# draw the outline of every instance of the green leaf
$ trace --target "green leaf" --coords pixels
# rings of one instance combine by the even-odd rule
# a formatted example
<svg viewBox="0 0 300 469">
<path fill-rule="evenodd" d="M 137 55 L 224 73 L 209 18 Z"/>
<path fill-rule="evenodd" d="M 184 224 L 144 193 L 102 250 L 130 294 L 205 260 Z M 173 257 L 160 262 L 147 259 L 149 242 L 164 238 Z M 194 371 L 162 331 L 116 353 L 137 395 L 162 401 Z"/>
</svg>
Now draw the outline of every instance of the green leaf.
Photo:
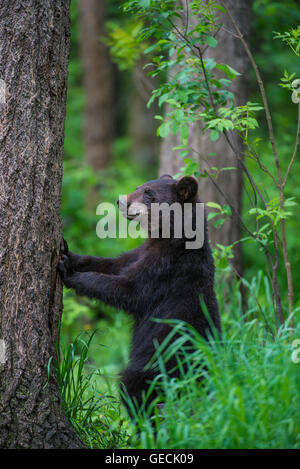
<svg viewBox="0 0 300 469">
<path fill-rule="evenodd" d="M 215 5 L 215 8 L 223 12 L 224 13 L 226 13 L 226 9 L 220 5 Z"/>
<path fill-rule="evenodd" d="M 187 123 L 183 123 L 185 124 L 182 124 L 180 128 L 180 132 L 181 140 L 184 141 L 188 139 L 189 135 L 189 128 Z"/>
<path fill-rule="evenodd" d="M 210 36 L 209 35 L 206 39 L 206 41 L 207 45 L 213 48 L 215 48 L 217 46 L 218 42 L 214 37 Z"/>
<path fill-rule="evenodd" d="M 225 64 L 218 64 L 217 63 L 216 68 L 222 71 L 226 74 L 229 79 L 233 79 L 241 75 L 241 74 L 231 67 L 229 65 Z"/>
<path fill-rule="evenodd" d="M 209 70 L 210 71 L 214 69 L 216 65 L 216 64 L 215 60 L 211 58 L 207 58 L 206 60 L 205 58 L 205 66 L 206 70 Z"/>
<path fill-rule="evenodd" d="M 220 218 L 220 219 L 214 222 L 214 227 L 217 228 L 221 227 L 226 220 L 224 218 Z"/>
<path fill-rule="evenodd" d="M 207 220 L 209 221 L 215 217 L 219 215 L 219 213 L 217 212 L 212 212 L 207 215 Z"/>
<path fill-rule="evenodd" d="M 155 44 L 150 46 L 144 50 L 144 54 L 146 55 L 151 52 L 157 48 L 158 48 L 158 44 L 156 42 Z"/>
<path fill-rule="evenodd" d="M 293 197 L 286 199 L 286 200 L 284 204 L 285 207 L 289 207 L 293 206 L 298 205 L 297 202 L 294 201 L 295 197 Z"/>
<path fill-rule="evenodd" d="M 218 267 L 221 269 L 226 269 L 229 265 L 228 260 L 225 258 L 221 258 L 218 264 Z"/>
<path fill-rule="evenodd" d="M 236 167 L 225 167 L 221 168 L 220 172 L 232 170 L 236 170 Z"/>
<path fill-rule="evenodd" d="M 217 141 L 219 137 L 219 133 L 218 131 L 214 129 L 215 130 L 212 130 L 210 134 L 210 138 L 213 142 Z"/>
<path fill-rule="evenodd" d="M 223 207 L 223 213 L 228 214 L 226 215 L 231 216 L 232 214 L 232 213 L 231 209 L 229 205 L 225 204 Z"/>
<path fill-rule="evenodd" d="M 179 125 L 179 123 L 175 121 L 173 121 L 172 124 L 171 129 L 173 134 L 176 135 L 178 131 Z M 173 149 L 175 149 L 174 147 Z"/>
<path fill-rule="evenodd" d="M 160 137 L 165 138 L 169 135 L 170 130 L 170 126 L 169 122 L 165 122 L 158 127 L 157 132 Z"/>
<path fill-rule="evenodd" d="M 222 211 L 222 209 L 221 205 L 217 204 L 219 203 L 211 202 L 206 203 L 207 206 L 213 208 L 215 208 L 221 211 Z"/>
<path fill-rule="evenodd" d="M 185 161 L 187 165 L 185 169 L 184 170 L 184 174 L 190 176 L 191 176 L 195 173 L 194 172 L 198 170 L 198 164 L 194 161 L 189 160 L 191 159 L 187 159 L 183 161 Z"/>
<path fill-rule="evenodd" d="M 144 9 L 149 8 L 151 0 L 140 0 L 139 2 L 141 7 Z"/>
</svg>

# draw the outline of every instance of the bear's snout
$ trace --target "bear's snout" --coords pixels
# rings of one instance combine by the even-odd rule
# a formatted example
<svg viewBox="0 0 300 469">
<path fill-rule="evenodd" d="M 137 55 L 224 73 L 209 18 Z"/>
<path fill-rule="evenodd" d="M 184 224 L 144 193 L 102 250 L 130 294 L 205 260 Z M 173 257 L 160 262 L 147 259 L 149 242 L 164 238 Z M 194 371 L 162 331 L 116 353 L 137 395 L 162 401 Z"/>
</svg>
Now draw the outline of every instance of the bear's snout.
<svg viewBox="0 0 300 469">
<path fill-rule="evenodd" d="M 117 204 L 120 210 L 122 211 L 127 210 L 128 204 L 127 197 L 125 196 L 120 196 L 118 200 L 117 199 Z"/>
</svg>

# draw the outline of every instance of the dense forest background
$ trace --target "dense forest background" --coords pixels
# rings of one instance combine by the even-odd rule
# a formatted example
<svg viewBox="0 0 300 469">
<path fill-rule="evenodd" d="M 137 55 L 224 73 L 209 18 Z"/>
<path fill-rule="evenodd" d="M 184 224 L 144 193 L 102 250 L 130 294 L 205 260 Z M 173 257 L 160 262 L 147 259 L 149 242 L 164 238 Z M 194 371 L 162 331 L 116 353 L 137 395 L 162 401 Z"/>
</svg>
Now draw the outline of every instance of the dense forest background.
<svg viewBox="0 0 300 469">
<path fill-rule="evenodd" d="M 63 195 L 62 200 L 63 232 L 71 251 L 78 253 L 111 257 L 134 247 L 143 240 L 123 239 L 98 239 L 95 230 L 98 218 L 95 211 L 97 204 L 103 201 L 114 203 L 120 194 L 126 194 L 145 181 L 157 177 L 160 164 L 159 160 L 160 138 L 156 136 L 155 105 L 149 110 L 145 105 L 149 97 L 142 59 L 125 66 L 115 63 L 107 48 L 98 59 L 103 70 L 103 84 L 104 102 L 106 122 L 93 122 L 100 134 L 108 121 L 111 131 L 102 136 L 98 149 L 102 146 L 102 160 L 97 163 L 88 158 L 87 145 L 90 127 L 86 128 L 87 91 L 88 81 L 84 77 L 86 46 L 82 34 L 82 7 L 79 0 L 72 0 L 71 5 L 71 51 L 69 69 L 64 155 Z M 104 447 L 126 446 L 126 439 L 132 430 L 129 422 L 121 418 L 123 411 L 118 402 L 117 392 L 118 374 L 125 366 L 128 359 L 130 336 L 130 319 L 121 311 L 115 311 L 104 305 L 81 298 L 76 298 L 73 292 L 65 290 L 61 340 L 63 349 L 75 354 L 68 359 L 76 359 L 80 342 L 76 337 L 83 331 L 90 333 L 97 330 L 89 348 L 88 370 L 94 370 L 93 386 L 89 380 L 88 396 L 95 393 L 104 397 L 98 413 L 102 419 L 99 432 L 101 443 Z M 300 73 L 299 59 L 280 41 L 274 39 L 273 31 L 283 32 L 300 24 L 300 3 L 290 0 L 282 1 L 254 0 L 252 9 L 250 46 L 263 78 L 273 118 L 275 134 L 279 136 L 278 149 L 283 167 L 288 163 L 294 143 L 297 127 L 297 106 L 292 103 L 289 93 L 278 85 L 285 69 Z M 259 300 L 268 319 L 272 295 L 265 272 L 265 258 L 253 243 L 244 243 L 243 248 L 244 277 Z M 242 310 L 242 300 L 238 281 L 228 266 L 217 269 L 216 277 L 218 298 L 220 303 L 223 327 L 229 327 L 234 319 Z M 298 205 L 287 221 L 288 245 L 293 268 L 294 302 L 295 309 L 300 306 L 300 242 L 298 234 L 300 214 Z M 109 0 L 103 8 L 98 40 L 106 48 L 104 39 L 113 28 L 122 27 L 129 21 L 122 12 L 122 0 Z M 286 197 L 292 197 L 299 205 L 300 160 L 296 158 L 286 189 Z M 267 139 L 267 129 L 264 119 L 258 118 L 260 126 L 255 136 L 260 139 L 260 156 L 267 167 L 272 157 Z M 254 74 L 250 71 L 250 102 L 261 102 Z M 287 290 L 284 268 L 280 264 L 278 279 L 283 292 Z M 252 172 L 263 187 L 265 179 L 253 164 Z M 247 307 L 263 321 L 254 304 L 246 298 Z M 282 298 L 287 318 L 288 312 L 286 298 Z M 272 417 L 268 414 L 266 421 Z"/>
</svg>

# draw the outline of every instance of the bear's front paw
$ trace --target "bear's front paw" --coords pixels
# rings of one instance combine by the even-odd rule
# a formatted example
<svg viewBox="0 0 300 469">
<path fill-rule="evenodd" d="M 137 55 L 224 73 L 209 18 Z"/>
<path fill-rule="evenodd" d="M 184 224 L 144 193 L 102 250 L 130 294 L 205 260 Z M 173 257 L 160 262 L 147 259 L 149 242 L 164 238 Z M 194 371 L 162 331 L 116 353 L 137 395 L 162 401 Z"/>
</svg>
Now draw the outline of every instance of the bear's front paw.
<svg viewBox="0 0 300 469">
<path fill-rule="evenodd" d="M 58 269 L 61 276 L 64 281 L 68 276 L 69 276 L 72 274 L 72 270 L 70 260 L 68 256 L 63 254 L 58 264 Z"/>
</svg>

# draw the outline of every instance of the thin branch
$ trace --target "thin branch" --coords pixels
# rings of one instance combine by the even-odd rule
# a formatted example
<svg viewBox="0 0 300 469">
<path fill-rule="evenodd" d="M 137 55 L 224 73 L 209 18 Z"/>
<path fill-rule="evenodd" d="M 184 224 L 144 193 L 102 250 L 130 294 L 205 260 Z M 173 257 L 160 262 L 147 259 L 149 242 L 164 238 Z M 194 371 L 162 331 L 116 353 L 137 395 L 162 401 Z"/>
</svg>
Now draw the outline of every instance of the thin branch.
<svg viewBox="0 0 300 469">
<path fill-rule="evenodd" d="M 242 43 L 252 65 L 255 73 L 260 90 L 264 106 L 268 128 L 269 133 L 269 137 L 275 159 L 275 164 L 276 164 L 278 180 L 281 186 L 282 182 L 282 177 L 280 169 L 280 164 L 277 150 L 274 137 L 273 125 L 266 95 L 263 82 L 260 73 L 253 56 L 240 30 L 229 9 L 224 4 L 223 0 L 219 1 L 226 10 L 229 17 L 237 33 L 238 37 Z"/>
<path fill-rule="evenodd" d="M 189 21 L 189 9 L 188 0 L 185 0 L 186 6 L 186 19 L 185 34 L 186 35 L 188 31 Z"/>
<path fill-rule="evenodd" d="M 256 161 L 259 166 L 259 168 L 269 176 L 272 180 L 275 186 L 279 189 L 278 182 L 273 175 L 261 162 L 258 154 L 254 148 L 251 148 L 249 144 L 248 143 L 249 154 L 248 152 L 248 157 Z"/>
<path fill-rule="evenodd" d="M 274 157 L 278 181 L 278 186 L 280 201 L 280 206 L 281 210 L 284 210 L 284 197 L 282 175 L 280 167 L 280 163 L 275 141 L 272 120 L 270 111 L 262 79 L 260 73 L 253 56 L 240 30 L 229 9 L 225 5 L 223 0 L 220 0 L 221 5 L 225 8 L 230 19 L 239 38 L 242 43 L 252 65 L 256 76 L 263 102 L 269 134 L 269 139 L 271 144 Z M 281 223 L 282 246 L 285 265 L 288 287 L 288 293 L 289 311 L 292 312 L 293 306 L 293 288 L 291 266 L 289 261 L 286 236 L 285 219 L 281 219 L 280 225 Z M 274 228 L 274 241 L 278 242 L 278 235 L 276 230 Z M 283 316 L 281 309 L 279 316 Z"/>
<path fill-rule="evenodd" d="M 274 333 L 268 322 L 266 317 L 264 313 L 261 305 L 257 297 L 254 292 L 250 289 L 246 281 L 245 280 L 239 273 L 233 264 L 234 263 L 230 263 L 231 266 L 233 270 L 244 286 L 246 286 L 249 290 L 250 294 L 254 299 L 264 319 L 266 325 L 273 339 L 275 338 Z"/>
<path fill-rule="evenodd" d="M 238 151 L 236 149 L 230 140 L 226 129 L 223 133 L 225 138 L 231 149 L 240 163 L 248 179 L 253 190 L 255 201 L 256 205 L 256 192 L 260 197 L 265 207 L 267 206 L 266 202 L 263 197 L 256 184 Z M 200 47 L 196 46 L 195 47 L 198 51 L 200 59 L 206 85 L 209 95 L 210 102 L 216 116 L 218 116 L 218 111 L 216 107 L 212 93 L 210 87 L 209 82 L 206 71 L 205 65 L 203 59 L 203 55 Z"/>
<path fill-rule="evenodd" d="M 281 324 L 284 322 L 284 318 L 283 313 L 279 288 L 277 276 L 278 262 L 278 237 L 276 231 L 273 226 L 273 231 L 275 250 L 275 263 L 273 263 L 271 253 L 266 245 L 262 245 L 264 251 L 269 265 L 271 270 L 272 276 L 271 281 L 274 294 L 275 298 L 275 302 L 277 307 L 277 313 L 279 321 Z M 232 204 L 225 194 L 221 188 L 215 181 L 211 176 L 207 170 L 205 170 L 205 173 L 209 178 L 212 183 L 230 207 L 232 211 L 238 218 L 242 226 L 251 238 L 259 242 L 259 237 L 250 231 L 242 218 L 240 214 Z M 205 160 L 206 164 L 208 165 L 207 161 Z"/>
<path fill-rule="evenodd" d="M 238 218 L 242 226 L 248 234 L 250 236 L 251 236 L 254 240 L 259 241 L 258 237 L 253 233 L 251 232 L 243 220 L 240 214 L 239 213 L 229 200 L 221 188 L 215 181 L 213 177 L 211 176 L 207 170 L 203 171 L 209 178 L 215 187 L 220 193 L 224 199 L 230 207 L 232 211 Z"/>
<path fill-rule="evenodd" d="M 282 177 L 277 149 L 275 143 L 273 127 L 265 91 L 264 86 L 258 68 L 243 36 L 229 10 L 225 7 L 224 2 L 220 0 L 220 2 L 226 10 L 241 41 L 251 62 L 255 72 L 263 100 L 266 117 L 269 133 L 269 137 L 273 151 L 277 173 L 280 196 L 280 206 L 284 208 L 284 197 L 282 187 Z M 277 276 L 278 260 L 278 234 L 272 222 L 275 251 L 275 266 L 272 261 L 271 255 L 266 246 L 264 248 L 266 257 L 272 270 L 272 281 L 273 291 L 275 296 L 278 316 L 280 323 L 284 322 L 284 318 L 282 308 Z M 191 50 L 196 49 L 198 52 L 211 106 L 217 117 L 218 113 L 210 87 L 201 49 L 199 46 L 191 46 L 189 41 L 174 23 L 169 20 L 173 27 L 190 48 Z M 227 131 L 224 132 L 225 139 L 236 156 L 246 174 L 255 195 L 258 194 L 266 209 L 267 204 L 257 185 L 245 164 L 241 156 L 230 140 Z M 290 309 L 292 302 L 292 290 L 290 266 L 288 262 L 287 252 L 284 220 L 281 220 L 282 236 L 282 240 L 284 244 L 283 249 L 288 280 L 289 298 L 289 303 Z M 246 232 L 251 233 L 246 226 Z M 245 228 L 244 222 L 242 222 L 244 227 Z M 241 219 L 240 215 L 237 216 Z M 212 182 L 215 183 L 211 178 Z M 211 176 L 207 173 L 209 177 Z M 217 186 L 219 190 L 221 189 Z"/>
<path fill-rule="evenodd" d="M 298 144 L 299 144 L 300 125 L 300 104 L 299 102 L 298 109 L 298 119 L 297 130 L 295 146 L 293 154 L 288 167 L 282 186 L 284 188 L 286 184 L 288 176 L 292 166 L 297 153 Z"/>
<path fill-rule="evenodd" d="M 203 54 L 200 48 L 201 47 L 196 46 L 195 47 L 198 51 L 199 56 L 201 63 L 201 68 L 203 72 L 204 78 L 209 96 L 210 102 L 213 109 L 216 115 L 217 117 L 218 115 L 217 109 L 212 95 L 212 94 L 209 83 L 207 74 L 206 69 L 203 58 Z"/>
</svg>

